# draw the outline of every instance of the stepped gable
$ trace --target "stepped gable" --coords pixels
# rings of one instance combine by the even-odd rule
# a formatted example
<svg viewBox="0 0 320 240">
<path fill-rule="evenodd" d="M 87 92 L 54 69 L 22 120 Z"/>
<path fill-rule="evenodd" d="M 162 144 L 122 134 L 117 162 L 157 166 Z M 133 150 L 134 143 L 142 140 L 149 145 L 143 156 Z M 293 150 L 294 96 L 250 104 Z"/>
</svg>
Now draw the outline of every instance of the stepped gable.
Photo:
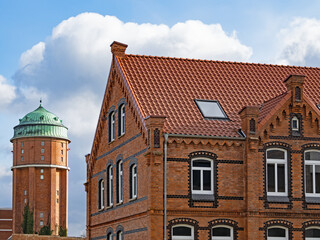
<svg viewBox="0 0 320 240">
<path fill-rule="evenodd" d="M 146 56 L 125 54 L 125 56 L 116 56 L 116 59 L 133 95 L 136 99 L 143 118 L 152 115 L 167 116 L 164 131 L 173 134 L 180 134 L 210 136 L 241 137 L 237 132 L 241 125 L 241 121 L 238 112 L 245 106 L 260 105 L 269 100 L 274 98 L 274 100 L 267 103 L 261 109 L 261 120 L 275 104 L 283 98 L 287 89 L 283 81 L 290 75 L 301 74 L 306 76 L 304 91 L 314 105 L 320 103 L 320 68 L 302 67 L 275 65 L 216 61 L 161 57 Z M 213 120 L 204 119 L 195 103 L 194 99 L 218 100 L 230 120 Z"/>
</svg>

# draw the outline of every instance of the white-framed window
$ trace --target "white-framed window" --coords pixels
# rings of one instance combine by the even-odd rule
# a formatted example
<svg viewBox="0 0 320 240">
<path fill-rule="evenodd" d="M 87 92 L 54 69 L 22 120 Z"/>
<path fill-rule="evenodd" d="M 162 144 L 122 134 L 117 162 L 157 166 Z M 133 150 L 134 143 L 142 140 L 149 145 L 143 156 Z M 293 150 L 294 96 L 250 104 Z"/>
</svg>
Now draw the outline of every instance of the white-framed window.
<svg viewBox="0 0 320 240">
<path fill-rule="evenodd" d="M 320 240 L 320 228 L 318 227 L 319 228 L 315 227 L 310 227 L 311 228 L 307 228 L 305 231 L 305 240 Z"/>
<path fill-rule="evenodd" d="M 117 203 L 122 203 L 123 201 L 123 163 L 120 159 L 120 161 L 118 161 L 117 166 Z"/>
<path fill-rule="evenodd" d="M 119 115 L 118 121 L 119 119 L 118 123 L 119 121 L 119 131 L 118 135 L 120 136 L 124 134 L 125 134 L 125 104 L 122 104 L 119 108 L 119 113 L 118 117 Z"/>
<path fill-rule="evenodd" d="M 113 168 L 111 164 L 109 167 L 108 165 L 107 172 L 107 206 L 113 206 Z"/>
<path fill-rule="evenodd" d="M 135 164 L 131 165 L 129 171 L 130 171 L 129 174 L 129 179 L 130 183 L 129 184 L 130 188 L 130 192 L 129 197 L 130 199 L 134 199 L 137 198 L 137 166 L 138 165 Z"/>
<path fill-rule="evenodd" d="M 233 240 L 233 228 L 229 226 L 221 225 L 217 225 L 219 226 L 214 226 L 211 231 L 212 231 L 212 240 Z"/>
<path fill-rule="evenodd" d="M 320 197 L 320 151 L 318 150 L 308 150 L 304 152 L 305 166 L 305 193 L 307 197 Z"/>
<path fill-rule="evenodd" d="M 192 226 L 186 225 L 176 225 L 172 227 L 172 240 L 193 240 L 194 238 L 194 228 Z"/>
<path fill-rule="evenodd" d="M 40 212 L 40 218 L 43 218 L 44 216 L 43 212 Z"/>
<path fill-rule="evenodd" d="M 114 141 L 115 137 L 115 115 L 114 111 L 110 113 L 109 116 L 109 142 L 110 142 Z"/>
<path fill-rule="evenodd" d="M 27 199 L 25 197 L 24 201 L 25 205 L 27 203 Z"/>
<path fill-rule="evenodd" d="M 45 144 L 45 142 L 43 141 L 41 141 L 41 146 L 44 146 Z"/>
<path fill-rule="evenodd" d="M 27 190 L 24 190 L 24 194 L 26 197 L 27 193 Z"/>
<path fill-rule="evenodd" d="M 113 238 L 112 237 L 112 233 L 110 231 L 107 235 L 107 240 L 112 240 Z"/>
<path fill-rule="evenodd" d="M 25 153 L 24 152 L 24 149 L 21 149 L 21 154 Z"/>
<path fill-rule="evenodd" d="M 214 190 L 213 183 L 213 161 L 208 159 L 198 158 L 192 160 L 192 194 L 213 194 L 213 188 Z"/>
<path fill-rule="evenodd" d="M 44 169 L 40 169 L 40 173 L 44 173 Z"/>
<path fill-rule="evenodd" d="M 43 180 L 44 179 L 44 175 L 40 175 L 40 179 Z"/>
<path fill-rule="evenodd" d="M 99 187 L 98 192 L 99 190 L 98 206 L 99 209 L 103 209 L 104 207 L 104 193 L 105 189 L 104 185 L 104 181 L 102 178 L 99 182 Z"/>
<path fill-rule="evenodd" d="M 288 182 L 287 159 L 287 151 L 282 149 L 274 148 L 270 149 L 268 149 L 266 153 L 267 169 L 266 173 L 267 185 L 267 195 L 272 196 L 287 196 L 288 192 Z"/>
<path fill-rule="evenodd" d="M 24 147 L 24 142 L 21 142 L 21 147 Z"/>
<path fill-rule="evenodd" d="M 123 234 L 121 230 L 119 230 L 116 235 L 116 240 L 123 240 Z"/>
<path fill-rule="evenodd" d="M 269 227 L 267 230 L 267 240 L 288 240 L 288 229 L 283 227 L 277 226 L 273 227 Z"/>
<path fill-rule="evenodd" d="M 295 116 L 294 116 L 291 121 L 291 127 L 293 131 L 299 131 L 299 119 Z"/>
<path fill-rule="evenodd" d="M 42 154 L 41 156 L 41 160 L 44 160 L 44 156 Z"/>
<path fill-rule="evenodd" d="M 24 161 L 24 157 L 22 155 L 21 157 L 21 161 Z"/>
<path fill-rule="evenodd" d="M 41 153 L 44 153 L 45 149 L 42 148 L 41 151 Z"/>
<path fill-rule="evenodd" d="M 43 226 L 44 224 L 43 220 L 40 220 L 40 226 Z"/>
</svg>

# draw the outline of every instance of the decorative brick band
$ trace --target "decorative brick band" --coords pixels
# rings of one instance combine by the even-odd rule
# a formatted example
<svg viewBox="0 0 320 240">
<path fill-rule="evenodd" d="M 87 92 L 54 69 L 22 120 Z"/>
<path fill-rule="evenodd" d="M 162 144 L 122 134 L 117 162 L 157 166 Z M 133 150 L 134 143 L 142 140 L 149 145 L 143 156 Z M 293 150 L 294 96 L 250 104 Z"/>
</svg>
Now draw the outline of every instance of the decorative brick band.
<svg viewBox="0 0 320 240">
<path fill-rule="evenodd" d="M 243 164 L 245 163 L 241 160 L 217 160 L 215 161 L 219 164 Z"/>
<path fill-rule="evenodd" d="M 286 140 L 299 140 L 314 141 L 320 141 L 320 138 L 313 137 L 309 137 L 295 136 L 269 136 L 270 139 L 277 139 L 281 140 L 279 139 Z"/>
</svg>

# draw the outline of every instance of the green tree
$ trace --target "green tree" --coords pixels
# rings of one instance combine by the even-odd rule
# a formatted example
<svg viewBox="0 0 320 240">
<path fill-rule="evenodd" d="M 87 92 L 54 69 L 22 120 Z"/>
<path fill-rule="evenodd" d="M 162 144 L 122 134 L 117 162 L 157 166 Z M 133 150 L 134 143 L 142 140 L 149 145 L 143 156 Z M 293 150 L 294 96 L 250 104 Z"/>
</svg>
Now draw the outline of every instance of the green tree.
<svg viewBox="0 0 320 240">
<path fill-rule="evenodd" d="M 30 211 L 29 204 L 26 204 L 24 208 L 23 219 L 22 225 L 22 229 L 24 234 L 32 234 L 33 232 L 33 213 L 34 212 Z"/>
<path fill-rule="evenodd" d="M 67 235 L 67 229 L 66 229 L 61 226 L 59 228 L 59 236 L 64 237 L 68 236 Z"/>
<path fill-rule="evenodd" d="M 47 224 L 42 227 L 39 232 L 39 235 L 51 235 L 53 231 L 51 230 L 51 226 L 49 218 L 49 215 L 48 217 Z"/>
</svg>

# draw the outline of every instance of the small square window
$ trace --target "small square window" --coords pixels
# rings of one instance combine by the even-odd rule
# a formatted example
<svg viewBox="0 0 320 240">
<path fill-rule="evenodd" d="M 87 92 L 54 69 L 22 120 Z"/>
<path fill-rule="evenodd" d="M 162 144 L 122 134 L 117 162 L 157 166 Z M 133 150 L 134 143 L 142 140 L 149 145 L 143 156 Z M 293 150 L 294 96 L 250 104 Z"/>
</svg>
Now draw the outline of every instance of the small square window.
<svg viewBox="0 0 320 240">
<path fill-rule="evenodd" d="M 42 175 L 40 175 L 40 179 L 43 180 L 44 178 L 44 176 Z"/>
<path fill-rule="evenodd" d="M 45 145 L 44 141 L 41 141 L 41 146 L 44 146 Z"/>
<path fill-rule="evenodd" d="M 22 155 L 21 157 L 21 161 L 24 161 L 24 157 Z"/>
<path fill-rule="evenodd" d="M 41 160 L 44 160 L 44 156 L 42 154 L 41 156 Z"/>
<path fill-rule="evenodd" d="M 44 216 L 43 212 L 40 212 L 40 218 L 43 218 Z"/>
<path fill-rule="evenodd" d="M 61 155 L 63 155 L 63 150 L 61 150 Z"/>
<path fill-rule="evenodd" d="M 24 152 L 24 149 L 21 149 L 21 154 L 25 153 Z"/>
<path fill-rule="evenodd" d="M 21 142 L 21 147 L 24 147 L 24 142 Z"/>
<path fill-rule="evenodd" d="M 57 190 L 57 196 L 59 196 L 59 190 Z"/>
<path fill-rule="evenodd" d="M 57 203 L 59 203 L 59 199 L 57 197 Z"/>
<path fill-rule="evenodd" d="M 43 220 L 40 221 L 40 226 L 43 226 L 44 222 L 43 224 Z"/>
<path fill-rule="evenodd" d="M 27 195 L 27 190 L 24 190 L 24 195 Z"/>
<path fill-rule="evenodd" d="M 61 162 L 63 162 L 63 157 L 61 157 Z"/>
<path fill-rule="evenodd" d="M 64 144 L 62 142 L 61 144 L 61 148 L 63 148 Z"/>
<path fill-rule="evenodd" d="M 42 147 L 41 152 L 41 153 L 45 153 L 43 152 L 45 151 Z"/>
<path fill-rule="evenodd" d="M 44 169 L 40 169 L 40 173 L 44 173 Z"/>
<path fill-rule="evenodd" d="M 218 101 L 214 100 L 195 100 L 196 104 L 198 107 L 204 118 L 221 119 L 228 119 L 227 115 L 226 114 L 222 108 Z"/>
</svg>

